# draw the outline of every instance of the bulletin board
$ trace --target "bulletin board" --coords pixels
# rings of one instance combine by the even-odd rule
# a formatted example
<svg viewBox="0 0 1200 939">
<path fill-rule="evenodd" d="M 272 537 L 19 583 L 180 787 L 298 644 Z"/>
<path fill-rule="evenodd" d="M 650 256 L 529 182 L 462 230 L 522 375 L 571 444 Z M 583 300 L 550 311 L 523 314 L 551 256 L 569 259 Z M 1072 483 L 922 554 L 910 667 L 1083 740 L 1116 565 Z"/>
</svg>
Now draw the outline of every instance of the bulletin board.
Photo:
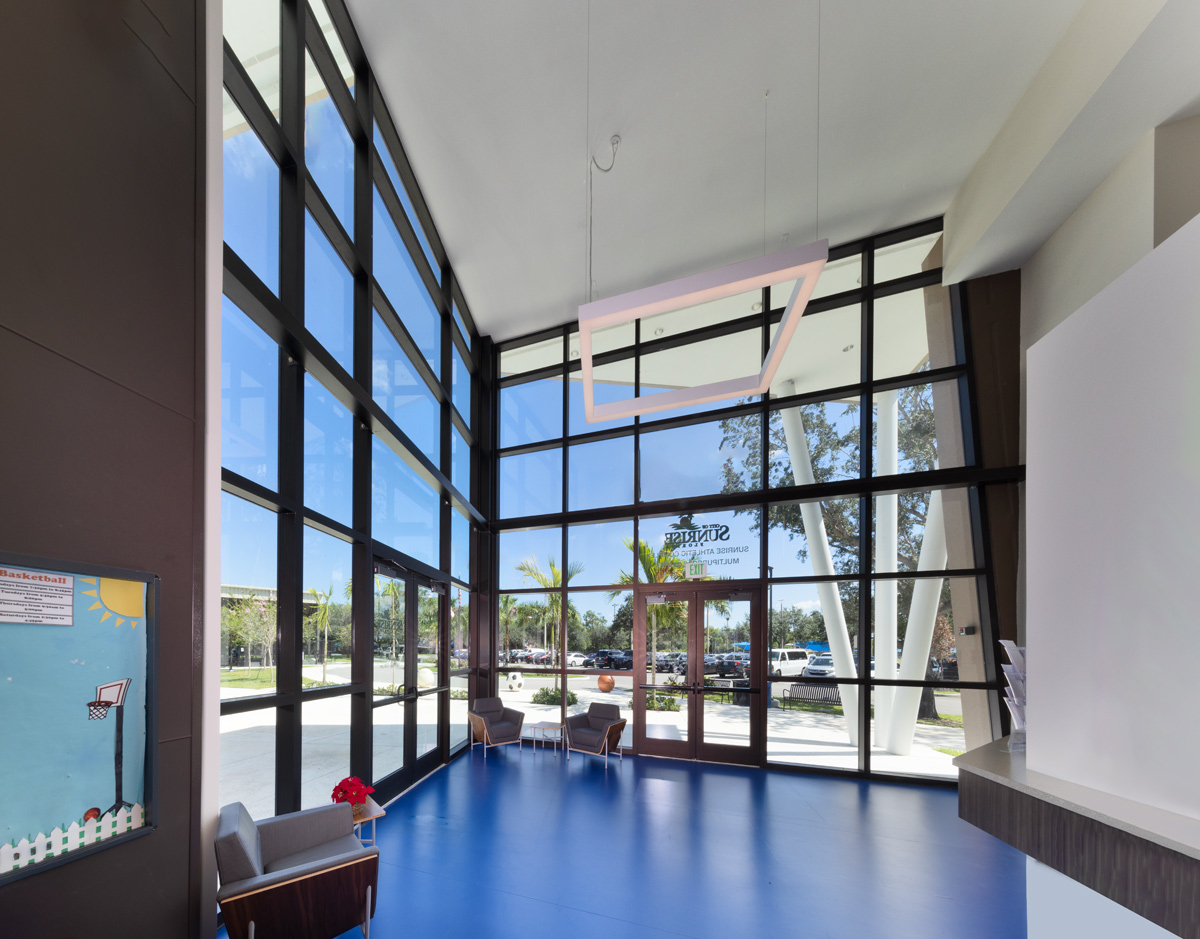
<svg viewBox="0 0 1200 939">
<path fill-rule="evenodd" d="M 156 731 L 156 643 L 160 580 L 152 574 L 0 552 L 0 794 L 0 885 L 147 834 L 155 829 Z"/>
</svg>

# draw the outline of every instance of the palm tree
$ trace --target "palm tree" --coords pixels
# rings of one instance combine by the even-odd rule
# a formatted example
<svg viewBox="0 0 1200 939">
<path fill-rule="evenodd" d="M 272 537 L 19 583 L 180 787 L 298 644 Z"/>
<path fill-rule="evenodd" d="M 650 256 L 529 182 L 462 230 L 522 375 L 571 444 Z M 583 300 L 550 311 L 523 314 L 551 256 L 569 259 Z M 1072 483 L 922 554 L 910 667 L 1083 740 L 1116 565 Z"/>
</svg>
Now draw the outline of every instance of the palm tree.
<svg viewBox="0 0 1200 939">
<path fill-rule="evenodd" d="M 685 561 L 674 553 L 673 546 L 665 543 L 656 553 L 647 542 L 639 539 L 636 553 L 642 581 L 646 583 L 661 583 L 685 580 Z M 674 632 L 682 626 L 686 631 L 686 618 L 687 604 L 683 602 L 653 604 L 650 609 L 651 624 L 650 635 L 650 662 L 657 673 L 657 637 L 660 624 L 665 631 Z M 619 584 L 632 584 L 636 581 L 633 573 L 622 571 L 617 579 Z M 625 545 L 628 550 L 633 551 L 633 539 L 626 539 Z M 619 591 L 612 591 L 607 595 L 611 601 L 619 595 Z M 651 700 L 656 700 L 652 693 Z"/>
<path fill-rule="evenodd" d="M 330 615 L 330 599 L 332 591 L 332 583 L 328 591 L 323 593 L 315 588 L 310 588 L 310 592 L 314 595 L 317 601 L 316 622 L 319 636 L 323 630 L 322 671 L 322 683 L 326 683 L 326 668 L 328 653 L 328 630 Z"/>
<path fill-rule="evenodd" d="M 561 623 L 562 603 L 561 589 L 583 570 L 583 566 L 576 562 L 568 565 L 565 571 L 558 567 L 553 556 L 548 557 L 548 571 L 542 571 L 534 557 L 530 556 L 517 564 L 516 569 L 527 580 L 535 583 L 548 591 L 546 604 L 537 604 L 542 610 L 543 640 L 543 647 L 547 648 L 547 628 L 549 628 L 549 641 L 553 656 L 557 659 L 556 627 Z"/>
</svg>

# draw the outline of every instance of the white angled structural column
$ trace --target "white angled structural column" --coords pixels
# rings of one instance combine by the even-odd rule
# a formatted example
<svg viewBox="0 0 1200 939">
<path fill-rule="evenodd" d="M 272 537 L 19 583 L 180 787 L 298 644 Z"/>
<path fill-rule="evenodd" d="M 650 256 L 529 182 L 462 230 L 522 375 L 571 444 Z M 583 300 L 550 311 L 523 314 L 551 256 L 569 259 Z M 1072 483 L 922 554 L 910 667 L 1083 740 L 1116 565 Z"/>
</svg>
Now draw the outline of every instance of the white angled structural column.
<svg viewBox="0 0 1200 939">
<path fill-rule="evenodd" d="M 875 677 L 886 681 L 897 678 L 896 651 L 898 647 L 897 580 L 884 579 L 874 582 L 874 633 Z M 898 391 L 892 390 L 876 393 L 877 415 L 877 474 L 882 476 L 898 474 Z M 875 503 L 875 568 L 877 573 L 891 573 L 897 570 L 898 546 L 898 494 L 876 496 Z M 895 687 L 877 686 L 874 690 L 874 731 L 876 746 L 886 746 L 890 729 Z"/>
<path fill-rule="evenodd" d="M 925 679 L 944 578 L 916 578 L 914 585 L 898 679 L 919 681 Z M 887 749 L 894 754 L 907 755 L 911 749 L 922 691 L 921 687 L 897 687 L 895 691 Z M 922 571 L 944 570 L 948 559 L 941 491 L 935 489 L 930 494 L 917 570 Z"/>
<path fill-rule="evenodd" d="M 836 675 L 840 678 L 855 678 L 857 674 L 851 642 L 837 583 L 828 581 L 816 584 Z M 795 485 L 812 485 L 815 479 L 800 407 L 790 407 L 780 411 Z M 800 505 L 805 534 L 814 575 L 829 576 L 835 574 L 830 547 L 819 502 L 807 502 Z M 850 744 L 858 745 L 858 690 L 856 686 L 843 684 L 839 688 Z M 780 397 L 794 394 L 794 381 L 788 380 L 778 385 Z"/>
</svg>

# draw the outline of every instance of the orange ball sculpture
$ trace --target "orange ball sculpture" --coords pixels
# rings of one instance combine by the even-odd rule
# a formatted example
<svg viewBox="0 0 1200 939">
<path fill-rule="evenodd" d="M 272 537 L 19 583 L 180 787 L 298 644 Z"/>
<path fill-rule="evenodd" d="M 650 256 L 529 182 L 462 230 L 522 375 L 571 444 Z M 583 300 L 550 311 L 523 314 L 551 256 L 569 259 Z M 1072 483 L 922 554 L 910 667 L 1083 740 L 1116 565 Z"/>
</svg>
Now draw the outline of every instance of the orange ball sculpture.
<svg viewBox="0 0 1200 939">
<path fill-rule="evenodd" d="M 597 682 L 599 690 L 605 693 L 611 692 L 613 690 L 615 683 L 613 677 L 606 675 L 602 675 L 598 677 L 598 682 Z"/>
</svg>

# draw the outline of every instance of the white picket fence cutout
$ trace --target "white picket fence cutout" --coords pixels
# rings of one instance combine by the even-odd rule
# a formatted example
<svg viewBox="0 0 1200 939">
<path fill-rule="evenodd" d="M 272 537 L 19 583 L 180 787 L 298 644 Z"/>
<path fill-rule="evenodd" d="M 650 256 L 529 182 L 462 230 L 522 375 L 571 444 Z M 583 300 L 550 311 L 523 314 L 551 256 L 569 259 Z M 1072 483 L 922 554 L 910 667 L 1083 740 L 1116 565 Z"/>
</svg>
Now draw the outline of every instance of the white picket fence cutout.
<svg viewBox="0 0 1200 939">
<path fill-rule="evenodd" d="M 40 833 L 32 838 L 23 838 L 19 841 L 0 844 L 0 874 L 14 870 L 100 842 L 112 837 L 145 826 L 145 809 L 139 804 L 135 804 L 131 809 L 122 807 L 114 816 L 111 812 L 85 822 L 75 821 L 64 828 L 56 827 L 48 834 Z"/>
</svg>

